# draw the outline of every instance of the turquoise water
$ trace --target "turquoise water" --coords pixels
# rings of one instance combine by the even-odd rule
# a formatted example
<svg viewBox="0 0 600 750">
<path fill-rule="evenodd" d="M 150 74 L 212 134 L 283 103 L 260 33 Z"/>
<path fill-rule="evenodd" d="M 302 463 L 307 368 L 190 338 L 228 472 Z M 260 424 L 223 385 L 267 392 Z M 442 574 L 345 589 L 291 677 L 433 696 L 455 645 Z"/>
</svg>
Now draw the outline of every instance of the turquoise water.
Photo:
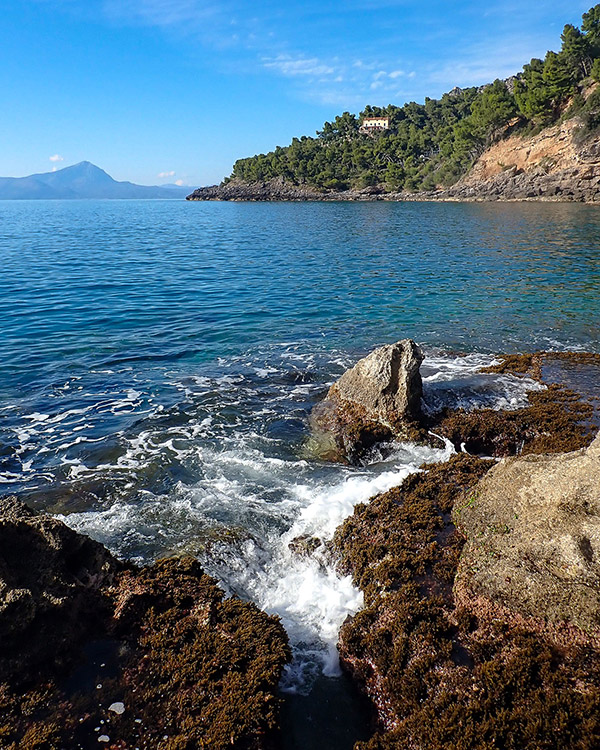
<svg viewBox="0 0 600 750">
<path fill-rule="evenodd" d="M 1 309 L 5 334 L 1 344 L 2 390 L 95 367 L 141 362 L 203 361 L 242 352 L 250 345 L 325 337 L 328 346 L 361 347 L 405 333 L 427 343 L 468 350 L 518 349 L 553 344 L 598 343 L 598 331 L 591 318 L 598 305 L 600 223 L 596 207 L 555 204 L 462 205 L 458 204 L 242 204 L 126 201 L 114 202 L 6 202 L 0 205 Z"/>
<path fill-rule="evenodd" d="M 172 201 L 0 202 L 0 493 L 14 492 L 107 544 L 116 554 L 142 562 L 163 554 L 187 551 L 197 555 L 228 591 L 253 599 L 282 617 L 297 656 L 281 686 L 307 711 L 306 697 L 313 688 L 321 695 L 328 680 L 341 691 L 335 648 L 337 628 L 362 602 L 350 580 L 339 578 L 324 553 L 311 560 L 295 558 L 286 545 L 304 532 L 326 539 L 357 503 L 393 485 L 426 460 L 440 460 L 449 453 L 402 445 L 353 469 L 313 462 L 304 452 L 308 412 L 338 375 L 374 345 L 410 336 L 422 344 L 428 357 L 423 369 L 427 408 L 448 404 L 508 406 L 522 404 L 527 385 L 508 377 L 481 376 L 476 370 L 496 353 L 546 349 L 600 350 L 600 212 L 596 207 L 555 204 L 468 204 L 318 203 L 296 204 L 191 203 Z M 327 730 L 315 719 L 316 737 L 332 732 L 331 747 L 348 748 L 363 729 L 350 721 L 347 706 Z M 310 746 L 306 727 L 291 710 L 288 747 Z"/>
</svg>

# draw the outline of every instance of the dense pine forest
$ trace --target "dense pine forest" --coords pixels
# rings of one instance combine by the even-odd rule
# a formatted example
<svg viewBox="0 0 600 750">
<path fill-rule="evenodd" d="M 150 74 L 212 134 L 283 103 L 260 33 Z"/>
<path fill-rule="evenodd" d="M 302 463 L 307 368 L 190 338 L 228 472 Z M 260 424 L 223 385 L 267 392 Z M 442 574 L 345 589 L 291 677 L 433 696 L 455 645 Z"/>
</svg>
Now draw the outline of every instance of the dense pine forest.
<svg viewBox="0 0 600 750">
<path fill-rule="evenodd" d="M 561 36 L 562 44 L 559 52 L 549 51 L 544 60 L 532 59 L 519 74 L 506 81 L 497 80 L 487 86 L 453 90 L 438 100 L 427 98 L 424 104 L 410 102 L 401 107 L 390 105 L 383 107 L 367 106 L 358 116 L 347 112 L 326 123 L 315 137 L 294 138 L 288 147 L 278 147 L 272 152 L 238 160 L 230 178 L 251 182 L 281 177 L 297 185 L 308 185 L 327 190 L 341 190 L 379 185 L 388 190 L 426 190 L 455 183 L 491 144 L 512 132 L 532 133 L 561 120 L 580 114 L 591 131 L 600 125 L 600 88 L 592 88 L 600 79 L 600 3 L 583 15 L 581 27 L 566 25 Z M 389 129 L 376 134 L 365 134 L 358 131 L 365 117 L 389 116 Z"/>
</svg>

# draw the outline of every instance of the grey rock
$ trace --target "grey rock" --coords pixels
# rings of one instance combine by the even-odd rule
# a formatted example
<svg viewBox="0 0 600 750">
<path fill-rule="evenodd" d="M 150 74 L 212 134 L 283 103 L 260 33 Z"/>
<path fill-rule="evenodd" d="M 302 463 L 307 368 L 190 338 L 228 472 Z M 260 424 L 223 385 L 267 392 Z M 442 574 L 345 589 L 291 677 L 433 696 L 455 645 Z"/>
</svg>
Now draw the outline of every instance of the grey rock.
<svg viewBox="0 0 600 750">
<path fill-rule="evenodd" d="M 382 346 L 361 360 L 332 385 L 325 400 L 314 408 L 310 420 L 312 434 L 310 444 L 311 452 L 325 459 L 355 462 L 377 443 L 396 437 L 408 437 L 410 431 L 421 419 L 422 382 L 419 368 L 423 358 L 420 348 L 409 338 L 393 344 Z"/>
<path fill-rule="evenodd" d="M 597 636 L 600 631 L 600 435 L 588 449 L 557 455 L 534 455 L 500 461 L 466 497 L 464 503 L 455 507 L 454 522 L 467 539 L 455 584 L 455 594 L 458 600 L 467 603 L 479 599 L 488 600 L 520 615 L 559 625 L 570 625 Z"/>
</svg>

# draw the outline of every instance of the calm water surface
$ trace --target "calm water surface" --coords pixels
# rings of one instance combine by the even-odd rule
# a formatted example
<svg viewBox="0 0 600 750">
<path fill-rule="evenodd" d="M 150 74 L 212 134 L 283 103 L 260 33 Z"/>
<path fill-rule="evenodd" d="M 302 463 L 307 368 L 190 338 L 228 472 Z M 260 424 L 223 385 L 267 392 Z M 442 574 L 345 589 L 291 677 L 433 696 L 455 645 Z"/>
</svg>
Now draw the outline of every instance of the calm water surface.
<svg viewBox="0 0 600 750">
<path fill-rule="evenodd" d="M 0 492 L 14 492 L 107 544 L 117 554 L 140 561 L 183 550 L 197 555 L 228 591 L 250 598 L 282 618 L 294 646 L 295 660 L 281 685 L 290 696 L 286 723 L 288 748 L 318 746 L 317 739 L 341 750 L 366 731 L 353 697 L 339 676 L 335 645 L 339 623 L 361 605 L 360 593 L 322 559 L 297 559 L 287 546 L 300 533 L 327 539 L 355 504 L 397 483 L 425 460 L 441 460 L 449 454 L 399 444 L 385 460 L 376 454 L 362 467 L 351 469 L 313 462 L 304 451 L 307 414 L 332 381 L 370 347 L 409 336 L 422 343 L 428 356 L 423 372 L 428 409 L 451 403 L 506 406 L 522 404 L 528 384 L 509 377 L 481 376 L 476 370 L 499 352 L 575 348 L 600 352 L 600 210 L 594 207 L 556 204 L 234 204 L 163 201 L 0 202 Z"/>
</svg>

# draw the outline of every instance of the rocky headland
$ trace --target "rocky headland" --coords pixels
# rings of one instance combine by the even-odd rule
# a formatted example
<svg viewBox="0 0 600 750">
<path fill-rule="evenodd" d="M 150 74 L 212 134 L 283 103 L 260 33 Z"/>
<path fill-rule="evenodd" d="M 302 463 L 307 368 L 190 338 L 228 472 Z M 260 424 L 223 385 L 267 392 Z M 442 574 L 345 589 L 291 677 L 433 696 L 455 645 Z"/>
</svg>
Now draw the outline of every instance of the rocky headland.
<svg viewBox="0 0 600 750">
<path fill-rule="evenodd" d="M 192 201 L 394 201 L 562 201 L 592 203 L 600 203 L 600 136 L 588 132 L 582 118 L 574 117 L 531 136 L 515 133 L 494 143 L 477 159 L 468 173 L 451 187 L 414 192 L 389 190 L 385 185 L 374 185 L 359 189 L 342 190 L 317 188 L 308 184 L 297 184 L 283 177 L 251 182 L 234 178 L 214 186 L 199 188 L 186 198 Z"/>
</svg>

